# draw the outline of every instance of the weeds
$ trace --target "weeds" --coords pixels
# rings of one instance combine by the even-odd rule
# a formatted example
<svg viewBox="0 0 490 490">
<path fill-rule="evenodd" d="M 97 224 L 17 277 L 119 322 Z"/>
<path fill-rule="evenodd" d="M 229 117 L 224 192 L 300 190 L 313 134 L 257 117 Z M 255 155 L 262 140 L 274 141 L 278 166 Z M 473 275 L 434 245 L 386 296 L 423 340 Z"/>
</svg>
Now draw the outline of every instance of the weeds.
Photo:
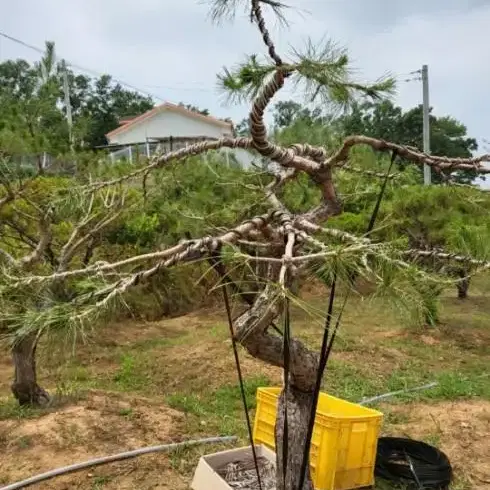
<svg viewBox="0 0 490 490">
<path fill-rule="evenodd" d="M 13 398 L 9 397 L 9 398 L 0 399 L 0 420 L 17 419 L 32 418 L 41 416 L 44 412 L 44 410 L 31 407 L 23 406 L 19 406 L 17 402 Z"/>
<path fill-rule="evenodd" d="M 141 391 L 148 383 L 148 376 L 138 368 L 137 360 L 131 354 L 122 354 L 119 367 L 113 378 L 113 380 L 119 390 L 126 391 Z"/>
<path fill-rule="evenodd" d="M 213 430 L 217 430 L 220 435 L 234 435 L 245 436 L 246 430 L 243 414 L 243 408 L 239 385 L 224 385 L 215 391 L 201 394 L 190 394 L 184 395 L 175 393 L 167 397 L 166 401 L 170 407 L 180 410 L 191 417 L 190 425 L 201 433 Z M 245 389 L 248 409 L 253 410 L 256 405 L 256 391 L 258 387 L 270 385 L 270 380 L 262 376 L 245 379 Z"/>
</svg>

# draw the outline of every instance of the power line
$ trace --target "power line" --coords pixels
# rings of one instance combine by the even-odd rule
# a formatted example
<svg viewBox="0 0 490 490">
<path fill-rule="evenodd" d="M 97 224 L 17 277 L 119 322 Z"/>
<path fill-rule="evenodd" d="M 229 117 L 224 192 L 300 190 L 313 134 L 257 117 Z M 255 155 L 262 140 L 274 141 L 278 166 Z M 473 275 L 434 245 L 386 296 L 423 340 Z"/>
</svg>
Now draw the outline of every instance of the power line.
<svg viewBox="0 0 490 490">
<path fill-rule="evenodd" d="M 156 99 L 160 100 L 164 100 L 164 98 L 145 90 L 139 88 L 135 86 L 117 78 L 111 75 L 111 78 L 116 82 L 131 89 Z M 42 54 L 44 54 L 45 50 L 25 42 L 20 39 L 16 38 L 5 33 L 0 31 L 0 36 Z M 66 61 L 66 65 L 76 69 L 83 72 L 88 73 L 94 76 L 99 77 L 103 75 L 103 73 L 77 65 L 77 64 Z M 57 55 L 55 59 L 60 59 Z"/>
<path fill-rule="evenodd" d="M 138 87 L 113 76 L 110 75 L 115 82 L 121 85 L 148 96 L 161 101 L 165 100 L 164 98 L 149 91 Z M 19 39 L 0 31 L 0 36 L 1 36 L 13 42 L 21 45 L 44 55 L 45 50 L 25 42 Z M 105 74 L 85 67 L 84 67 L 66 60 L 66 65 L 79 71 L 84 72 L 96 77 L 100 77 Z M 197 91 L 212 91 L 212 89 L 183 87 L 168 87 L 160 85 L 148 85 L 148 87 L 159 88 L 170 90 Z"/>
<path fill-rule="evenodd" d="M 8 35 L 0 31 L 0 36 L 1 36 L 14 42 L 23 45 L 23 46 L 36 51 L 42 54 L 44 54 L 45 51 L 41 49 L 27 43 L 23 41 Z"/>
<path fill-rule="evenodd" d="M 422 80 L 421 75 L 421 70 L 414 70 L 414 71 L 395 74 L 394 77 L 399 80 L 398 81 L 407 83 L 409 82 Z"/>
<path fill-rule="evenodd" d="M 430 154 L 430 119 L 429 96 L 429 89 L 428 66 L 423 64 L 421 71 L 422 76 L 423 92 L 423 150 L 425 154 Z M 424 185 L 431 185 L 431 168 L 424 162 Z"/>
<path fill-rule="evenodd" d="M 0 36 L 37 52 L 41 54 L 45 54 L 45 50 L 25 42 L 20 39 L 16 38 L 5 33 L 0 31 Z M 122 85 L 137 91 L 146 95 L 160 100 L 165 100 L 161 97 L 146 91 L 141 89 L 133 85 L 123 81 L 115 77 L 111 76 L 114 81 Z M 98 77 L 102 76 L 103 74 L 94 70 L 86 68 L 76 64 L 67 61 L 66 65 L 76 69 L 80 71 L 85 72 Z M 60 59 L 57 55 L 55 59 Z"/>
<path fill-rule="evenodd" d="M 399 81 L 407 83 L 415 81 L 421 81 L 422 79 L 422 77 L 418 76 L 420 77 L 414 77 L 410 78 L 402 79 Z"/>
</svg>

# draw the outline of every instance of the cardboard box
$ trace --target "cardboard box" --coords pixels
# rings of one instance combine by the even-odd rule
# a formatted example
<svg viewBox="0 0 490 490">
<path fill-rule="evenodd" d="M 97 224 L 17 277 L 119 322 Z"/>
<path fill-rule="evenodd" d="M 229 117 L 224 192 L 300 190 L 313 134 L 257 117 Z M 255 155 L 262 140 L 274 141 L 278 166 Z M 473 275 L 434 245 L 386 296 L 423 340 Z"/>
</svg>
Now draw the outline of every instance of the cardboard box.
<svg viewBox="0 0 490 490">
<path fill-rule="evenodd" d="M 231 462 L 252 457 L 252 450 L 250 445 L 246 447 L 229 450 L 207 455 L 201 457 L 195 472 L 191 486 L 192 490 L 230 490 L 232 489 L 221 477 L 216 470 Z M 275 464 L 276 456 L 274 452 L 262 445 L 255 445 L 257 457 L 264 457 L 271 461 Z"/>
</svg>

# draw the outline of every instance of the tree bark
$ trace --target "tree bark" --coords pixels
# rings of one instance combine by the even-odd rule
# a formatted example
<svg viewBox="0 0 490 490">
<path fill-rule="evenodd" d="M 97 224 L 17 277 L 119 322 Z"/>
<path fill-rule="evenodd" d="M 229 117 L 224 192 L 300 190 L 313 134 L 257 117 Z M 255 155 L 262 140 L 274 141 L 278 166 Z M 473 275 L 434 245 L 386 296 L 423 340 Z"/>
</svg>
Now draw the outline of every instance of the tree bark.
<svg viewBox="0 0 490 490">
<path fill-rule="evenodd" d="M 319 356 L 310 350 L 300 341 L 296 339 L 291 339 L 290 346 L 290 368 L 287 400 L 284 399 L 284 390 L 279 399 L 275 433 L 276 445 L 276 480 L 277 490 L 298 490 L 300 472 L 304 450 L 307 428 L 310 416 L 316 377 L 319 363 Z M 274 288 L 267 286 L 257 298 L 253 306 L 237 319 L 235 325 L 235 339 L 254 357 L 272 365 L 280 367 L 284 367 L 283 339 L 271 333 L 266 329 L 281 311 L 281 304 L 274 292 Z M 288 445 L 288 459 L 286 473 L 284 477 L 282 453 L 284 443 Z M 313 490 L 308 463 L 306 477 L 301 490 Z M 284 408 L 287 402 L 288 420 L 288 440 L 284 441 Z"/>
<path fill-rule="evenodd" d="M 311 412 L 311 406 L 313 402 L 313 392 L 306 393 L 299 390 L 293 386 L 289 386 L 286 401 L 284 390 L 281 394 L 279 400 L 275 432 L 276 450 L 276 486 L 277 490 L 297 490 L 299 487 L 302 463 L 306 439 L 308 423 Z M 288 440 L 286 443 L 288 447 L 287 464 L 286 474 L 284 480 L 283 465 L 284 425 L 285 403 L 287 403 L 288 427 Z M 304 482 L 301 490 L 313 490 L 313 487 L 310 474 L 309 457 L 308 456 L 307 472 L 305 476 Z"/>
<path fill-rule="evenodd" d="M 38 406 L 46 406 L 50 400 L 49 394 L 37 384 L 36 362 L 35 355 L 36 357 L 37 339 L 35 335 L 30 335 L 15 343 L 12 349 L 12 354 L 15 371 L 15 378 L 11 388 L 13 394 L 21 406 L 25 405 Z"/>
<path fill-rule="evenodd" d="M 462 269 L 458 271 L 458 275 L 461 279 L 461 280 L 457 282 L 457 286 L 458 296 L 459 299 L 467 299 L 468 295 L 468 292 L 470 284 L 470 277 L 468 277 L 467 272 L 467 271 L 462 270 Z"/>
</svg>

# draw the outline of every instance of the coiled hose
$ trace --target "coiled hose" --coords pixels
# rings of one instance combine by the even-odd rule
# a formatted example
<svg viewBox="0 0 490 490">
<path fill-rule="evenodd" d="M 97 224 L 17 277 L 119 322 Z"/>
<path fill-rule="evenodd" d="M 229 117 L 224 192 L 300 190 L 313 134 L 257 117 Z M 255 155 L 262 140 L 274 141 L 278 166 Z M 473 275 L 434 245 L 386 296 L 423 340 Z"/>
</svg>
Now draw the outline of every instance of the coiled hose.
<svg viewBox="0 0 490 490">
<path fill-rule="evenodd" d="M 405 438 L 387 437 L 381 437 L 378 441 L 375 475 L 390 481 L 404 484 L 419 490 L 426 489 L 437 489 L 441 490 L 449 488 L 452 478 L 452 468 L 448 458 L 442 451 L 423 442 Z"/>
</svg>

